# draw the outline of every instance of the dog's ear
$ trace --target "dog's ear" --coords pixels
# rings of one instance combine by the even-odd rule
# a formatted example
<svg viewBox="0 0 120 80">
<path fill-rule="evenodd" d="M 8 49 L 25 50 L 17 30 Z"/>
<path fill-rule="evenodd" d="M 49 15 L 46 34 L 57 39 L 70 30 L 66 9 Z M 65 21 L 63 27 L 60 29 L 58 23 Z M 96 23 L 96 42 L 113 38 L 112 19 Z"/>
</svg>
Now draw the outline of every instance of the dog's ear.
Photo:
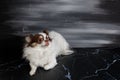
<svg viewBox="0 0 120 80">
<path fill-rule="evenodd" d="M 28 34 L 25 38 L 25 40 L 28 44 L 29 43 L 32 41 L 33 35 L 31 33 L 29 36 Z"/>
<path fill-rule="evenodd" d="M 48 30 L 43 30 L 43 34 L 44 32 L 47 36 L 48 34 L 48 38 L 51 42 L 53 40 L 49 37 L 49 33 Z"/>
<path fill-rule="evenodd" d="M 49 34 L 48 30 L 43 30 L 43 34 L 44 32 L 46 35 L 50 35 Z"/>
</svg>

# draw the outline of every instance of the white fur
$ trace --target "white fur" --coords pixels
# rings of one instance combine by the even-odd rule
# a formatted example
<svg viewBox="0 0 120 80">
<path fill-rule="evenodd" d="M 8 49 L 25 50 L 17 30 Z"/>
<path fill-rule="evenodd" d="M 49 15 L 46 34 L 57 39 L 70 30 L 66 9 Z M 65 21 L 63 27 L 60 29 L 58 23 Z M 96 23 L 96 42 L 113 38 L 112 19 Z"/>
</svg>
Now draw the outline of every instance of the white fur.
<svg viewBox="0 0 120 80">
<path fill-rule="evenodd" d="M 35 74 L 37 67 L 42 67 L 46 70 L 48 70 L 54 68 L 57 64 L 56 57 L 59 55 L 68 55 L 72 53 L 73 53 L 73 51 L 69 49 L 69 45 L 62 35 L 54 31 L 50 31 L 52 32 L 49 32 L 49 36 L 52 40 L 53 41 L 49 42 L 49 46 L 44 46 L 45 44 L 45 42 L 42 42 L 42 44 L 38 44 L 37 46 L 33 48 L 34 47 L 24 47 L 23 53 L 24 51 L 23 57 L 27 59 L 28 60 L 29 60 L 31 68 L 30 74 L 31 76 Z M 38 33 L 41 34 L 45 37 L 47 35 L 44 33 Z"/>
</svg>

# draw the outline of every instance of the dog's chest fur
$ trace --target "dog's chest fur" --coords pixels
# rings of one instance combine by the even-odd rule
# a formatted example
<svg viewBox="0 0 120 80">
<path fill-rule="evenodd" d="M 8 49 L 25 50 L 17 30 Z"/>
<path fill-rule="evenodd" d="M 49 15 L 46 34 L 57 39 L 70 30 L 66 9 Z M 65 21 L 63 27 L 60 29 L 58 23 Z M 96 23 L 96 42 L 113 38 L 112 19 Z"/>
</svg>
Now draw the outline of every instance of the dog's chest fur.
<svg viewBox="0 0 120 80">
<path fill-rule="evenodd" d="M 38 66 L 43 66 L 48 63 L 48 62 L 52 55 L 47 52 L 48 51 L 46 47 L 46 49 L 44 48 L 45 49 L 35 47 L 35 48 L 28 47 L 24 49 L 24 52 L 27 53 L 23 56 L 25 57 L 31 62 Z"/>
</svg>

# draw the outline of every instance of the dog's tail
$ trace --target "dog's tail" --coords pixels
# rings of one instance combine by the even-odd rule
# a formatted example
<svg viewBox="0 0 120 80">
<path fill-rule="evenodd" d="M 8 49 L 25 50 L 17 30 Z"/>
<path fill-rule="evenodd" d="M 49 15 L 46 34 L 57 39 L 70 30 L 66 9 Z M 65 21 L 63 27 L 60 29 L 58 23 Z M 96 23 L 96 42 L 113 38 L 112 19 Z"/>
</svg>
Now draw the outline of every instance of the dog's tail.
<svg viewBox="0 0 120 80">
<path fill-rule="evenodd" d="M 69 55 L 73 53 L 74 53 L 74 51 L 69 49 L 65 50 L 64 49 L 63 55 Z"/>
</svg>

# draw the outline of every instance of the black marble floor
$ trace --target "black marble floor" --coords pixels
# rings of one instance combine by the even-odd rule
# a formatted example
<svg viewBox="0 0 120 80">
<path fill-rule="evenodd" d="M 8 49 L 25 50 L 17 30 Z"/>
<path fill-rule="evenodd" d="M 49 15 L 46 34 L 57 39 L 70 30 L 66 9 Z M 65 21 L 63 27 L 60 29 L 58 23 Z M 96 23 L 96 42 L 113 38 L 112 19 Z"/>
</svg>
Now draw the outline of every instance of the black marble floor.
<svg viewBox="0 0 120 80">
<path fill-rule="evenodd" d="M 21 58 L 22 56 L 22 45 L 23 41 L 21 37 L 17 37 L 17 35 L 15 38 L 11 37 L 1 40 L 1 46 L 0 67 L 0 80 L 120 80 L 120 48 L 116 47 L 108 48 L 74 48 L 72 49 L 76 52 L 74 54 L 67 56 L 60 56 L 57 58 L 58 64 L 54 69 L 47 71 L 43 70 L 42 68 L 38 68 L 36 73 L 34 76 L 30 76 L 29 73 L 30 68 L 27 61 Z"/>
</svg>

